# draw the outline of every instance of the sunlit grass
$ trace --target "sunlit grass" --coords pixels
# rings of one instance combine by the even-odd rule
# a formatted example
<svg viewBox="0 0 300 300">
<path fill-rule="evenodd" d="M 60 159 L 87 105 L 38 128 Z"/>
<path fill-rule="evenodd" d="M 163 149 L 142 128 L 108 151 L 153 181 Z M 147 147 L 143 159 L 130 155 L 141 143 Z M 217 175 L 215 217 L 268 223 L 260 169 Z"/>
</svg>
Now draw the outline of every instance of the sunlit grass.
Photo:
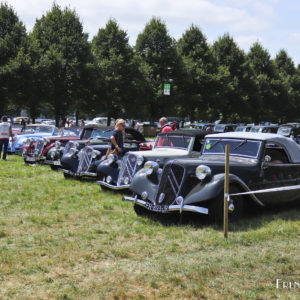
<svg viewBox="0 0 300 300">
<path fill-rule="evenodd" d="M 63 175 L 45 166 L 25 167 L 19 157 L 9 156 L 7 162 L 0 162 L 0 299 L 191 299 L 299 299 L 300 289 L 276 289 L 276 279 L 300 282 L 300 241 L 299 234 L 300 224 L 299 205 L 289 209 L 262 212 L 257 216 L 230 225 L 229 237 L 227 241 L 223 238 L 222 228 L 196 220 L 189 222 L 184 218 L 182 224 L 171 222 L 162 222 L 156 218 L 137 217 L 130 203 L 122 202 L 119 193 L 102 192 L 97 184 L 64 179 Z"/>
</svg>

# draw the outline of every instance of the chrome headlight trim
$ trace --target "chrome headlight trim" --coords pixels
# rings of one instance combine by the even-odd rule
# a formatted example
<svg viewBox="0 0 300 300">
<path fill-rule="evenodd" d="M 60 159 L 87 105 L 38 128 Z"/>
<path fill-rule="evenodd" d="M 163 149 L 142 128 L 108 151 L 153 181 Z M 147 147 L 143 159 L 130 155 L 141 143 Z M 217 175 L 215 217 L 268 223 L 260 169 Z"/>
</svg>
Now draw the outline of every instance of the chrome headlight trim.
<svg viewBox="0 0 300 300">
<path fill-rule="evenodd" d="M 205 165 L 200 165 L 196 168 L 195 173 L 196 177 L 200 180 L 204 180 L 206 177 L 211 175 L 211 171 L 210 167 L 209 167 Z"/>
<path fill-rule="evenodd" d="M 56 141 L 55 144 L 55 148 L 59 148 L 61 146 L 61 142 L 60 141 Z"/>
<path fill-rule="evenodd" d="M 136 161 L 137 165 L 140 166 L 142 165 L 144 161 L 144 157 L 143 156 L 139 156 L 138 154 Z"/>
<path fill-rule="evenodd" d="M 92 159 L 95 159 L 100 153 L 101 152 L 97 150 L 93 150 L 92 153 Z"/>
<path fill-rule="evenodd" d="M 73 147 L 71 149 L 70 147 L 68 154 L 71 156 L 75 155 L 78 151 L 78 149 Z"/>
<path fill-rule="evenodd" d="M 148 176 L 155 172 L 159 169 L 159 165 L 156 162 L 152 161 L 147 161 L 144 165 L 144 171 Z"/>
</svg>

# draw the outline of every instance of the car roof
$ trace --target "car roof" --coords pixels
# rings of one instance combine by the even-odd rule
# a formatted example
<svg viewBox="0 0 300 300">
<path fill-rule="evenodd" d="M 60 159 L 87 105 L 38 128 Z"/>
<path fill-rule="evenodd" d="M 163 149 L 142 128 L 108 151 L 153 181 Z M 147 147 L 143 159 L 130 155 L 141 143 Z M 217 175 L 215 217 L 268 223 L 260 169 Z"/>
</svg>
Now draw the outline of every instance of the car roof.
<svg viewBox="0 0 300 300">
<path fill-rule="evenodd" d="M 244 132 L 226 132 L 228 133 L 210 134 L 205 137 L 208 138 L 233 138 L 238 139 L 259 140 L 269 142 L 279 143 L 280 144 L 285 147 L 288 152 L 289 152 L 291 159 L 292 162 L 297 163 L 295 162 L 300 162 L 300 145 L 299 145 L 293 140 L 282 135 L 269 133 Z"/>
<path fill-rule="evenodd" d="M 200 138 L 202 138 L 208 134 L 209 132 L 204 130 L 190 129 L 181 129 L 183 130 L 178 130 L 161 133 L 160 132 L 159 136 L 166 136 L 164 135 L 172 136 L 176 136 L 180 135 L 185 136 L 194 136 Z"/>
</svg>

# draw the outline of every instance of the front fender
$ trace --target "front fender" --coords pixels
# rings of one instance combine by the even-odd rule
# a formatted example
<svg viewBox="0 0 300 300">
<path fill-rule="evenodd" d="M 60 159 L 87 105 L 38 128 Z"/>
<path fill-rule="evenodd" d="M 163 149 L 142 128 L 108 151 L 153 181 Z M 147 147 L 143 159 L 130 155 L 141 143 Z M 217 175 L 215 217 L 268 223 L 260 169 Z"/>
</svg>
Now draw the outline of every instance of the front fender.
<svg viewBox="0 0 300 300">
<path fill-rule="evenodd" d="M 224 191 L 224 187 L 225 175 L 223 172 L 222 174 L 218 174 L 213 176 L 210 181 L 205 181 L 201 182 L 192 189 L 187 195 L 184 200 L 184 204 L 198 203 L 207 201 L 212 199 L 216 197 L 221 193 Z M 240 178 L 233 174 L 229 174 L 229 184 L 236 183 L 240 186 L 242 190 L 250 190 L 247 186 Z M 229 192 L 230 194 L 230 189 Z"/>
<path fill-rule="evenodd" d="M 145 173 L 143 169 L 141 169 L 136 173 L 131 182 L 130 186 L 130 190 L 137 194 L 141 195 L 145 190 L 148 194 L 147 200 L 148 199 L 153 202 L 155 201 L 155 197 L 158 189 L 158 184 L 157 184 L 150 180 L 150 179 Z"/>
<path fill-rule="evenodd" d="M 117 184 L 119 172 L 119 168 L 114 168 L 110 166 L 99 164 L 97 168 L 97 177 L 99 177 L 104 176 L 102 175 L 108 176 L 108 175 L 112 177 L 112 180 L 114 184 Z"/>
<path fill-rule="evenodd" d="M 79 162 L 78 158 L 71 157 L 67 155 L 63 155 L 61 159 L 61 163 L 64 169 L 70 170 L 75 173 L 76 173 L 78 168 Z"/>
</svg>

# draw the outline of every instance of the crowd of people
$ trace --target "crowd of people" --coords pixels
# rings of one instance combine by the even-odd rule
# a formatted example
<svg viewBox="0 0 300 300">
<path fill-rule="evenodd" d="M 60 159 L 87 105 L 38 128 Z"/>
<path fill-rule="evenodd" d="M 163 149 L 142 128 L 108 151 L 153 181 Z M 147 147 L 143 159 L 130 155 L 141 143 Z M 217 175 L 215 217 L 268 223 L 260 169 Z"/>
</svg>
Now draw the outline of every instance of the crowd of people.
<svg viewBox="0 0 300 300">
<path fill-rule="evenodd" d="M 105 155 L 106 159 L 111 152 L 119 157 L 123 156 L 124 152 L 123 145 L 125 141 L 125 127 L 131 127 L 135 128 L 138 124 L 134 120 L 130 121 L 122 119 L 117 119 L 115 123 L 115 128 L 111 137 L 110 136 L 111 146 Z M 8 149 L 9 137 L 13 137 L 12 129 L 12 125 L 8 122 L 8 118 L 4 115 L 0 124 L 0 160 L 1 158 L 2 148 L 3 150 L 3 154 L 2 159 L 6 161 L 7 149 Z M 173 131 L 179 128 L 179 124 L 175 122 L 171 124 L 169 124 L 168 120 L 165 116 L 159 119 L 159 123 L 161 127 L 160 133 Z M 71 127 L 75 126 L 74 121 L 68 118 L 64 124 L 59 124 L 63 127 Z M 26 123 L 24 118 L 21 120 L 21 124 L 25 129 Z M 80 126 L 85 126 L 85 122 L 83 118 L 80 121 Z"/>
</svg>

